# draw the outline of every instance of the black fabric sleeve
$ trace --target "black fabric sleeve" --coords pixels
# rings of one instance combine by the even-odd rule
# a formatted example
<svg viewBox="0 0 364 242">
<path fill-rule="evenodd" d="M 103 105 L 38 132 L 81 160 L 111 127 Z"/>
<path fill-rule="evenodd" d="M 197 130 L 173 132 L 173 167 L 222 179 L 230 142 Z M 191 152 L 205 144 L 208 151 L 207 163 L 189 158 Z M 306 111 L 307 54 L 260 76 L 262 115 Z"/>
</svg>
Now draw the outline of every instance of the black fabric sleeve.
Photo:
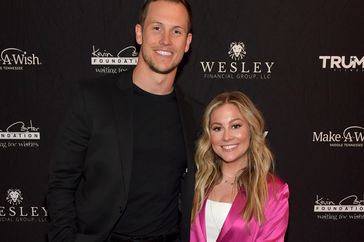
<svg viewBox="0 0 364 242">
<path fill-rule="evenodd" d="M 69 242 L 75 240 L 77 229 L 76 223 L 77 219 L 75 204 L 75 193 L 79 184 L 83 172 L 84 164 L 84 160 L 90 136 L 90 131 L 87 119 L 87 114 L 84 97 L 81 90 L 74 100 L 72 106 L 67 113 L 59 131 L 58 136 L 50 166 L 49 187 L 47 197 L 47 201 L 48 209 L 51 221 L 48 236 L 49 242 L 54 242 L 65 241 Z"/>
</svg>

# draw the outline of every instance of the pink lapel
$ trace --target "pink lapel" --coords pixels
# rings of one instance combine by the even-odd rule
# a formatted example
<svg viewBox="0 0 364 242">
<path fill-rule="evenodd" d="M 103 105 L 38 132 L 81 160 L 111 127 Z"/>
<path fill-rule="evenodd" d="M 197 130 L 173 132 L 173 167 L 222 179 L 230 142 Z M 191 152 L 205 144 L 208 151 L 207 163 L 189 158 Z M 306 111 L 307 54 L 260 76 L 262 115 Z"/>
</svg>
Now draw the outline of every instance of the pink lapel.
<svg viewBox="0 0 364 242">
<path fill-rule="evenodd" d="M 204 241 L 207 241 L 206 232 L 206 228 L 205 213 L 206 203 L 207 199 L 205 199 L 203 206 L 199 214 L 199 218 L 201 229 L 204 239 Z"/>
<path fill-rule="evenodd" d="M 244 226 L 245 222 L 242 217 L 242 212 L 245 205 L 246 199 L 246 195 L 242 188 L 239 193 L 236 196 L 234 200 L 231 208 L 228 214 L 217 240 L 217 242 L 226 241 L 233 241 L 227 238 L 224 238 L 230 230 L 234 227 L 239 227 L 238 231 L 242 229 Z"/>
</svg>

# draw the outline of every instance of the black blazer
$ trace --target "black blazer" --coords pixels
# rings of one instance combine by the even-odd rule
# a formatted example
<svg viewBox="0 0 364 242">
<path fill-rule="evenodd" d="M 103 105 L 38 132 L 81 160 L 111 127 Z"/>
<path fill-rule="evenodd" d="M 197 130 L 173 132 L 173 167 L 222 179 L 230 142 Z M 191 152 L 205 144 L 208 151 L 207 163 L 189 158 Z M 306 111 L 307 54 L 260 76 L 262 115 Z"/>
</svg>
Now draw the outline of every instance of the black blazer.
<svg viewBox="0 0 364 242">
<path fill-rule="evenodd" d="M 48 236 L 50 242 L 60 241 L 95 242 L 105 241 L 126 206 L 132 166 L 133 109 L 132 71 L 120 74 L 104 77 L 97 80 L 80 83 L 80 90 L 60 129 L 50 169 L 49 191 L 47 197 L 48 208 L 51 220 Z M 186 147 L 187 161 L 188 166 L 182 182 L 181 195 L 181 231 L 182 241 L 189 241 L 190 219 L 190 213 L 192 205 L 195 169 L 193 160 L 194 144 L 196 127 L 191 106 L 187 103 L 179 89 L 175 88 Z"/>
</svg>

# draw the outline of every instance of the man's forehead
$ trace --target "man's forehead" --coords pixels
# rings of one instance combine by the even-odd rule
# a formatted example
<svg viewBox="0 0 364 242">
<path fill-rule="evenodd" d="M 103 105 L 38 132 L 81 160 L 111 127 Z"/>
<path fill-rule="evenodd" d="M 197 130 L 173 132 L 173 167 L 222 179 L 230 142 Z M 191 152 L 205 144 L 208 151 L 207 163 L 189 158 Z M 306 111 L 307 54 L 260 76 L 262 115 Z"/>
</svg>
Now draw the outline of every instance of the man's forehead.
<svg viewBox="0 0 364 242">
<path fill-rule="evenodd" d="M 188 13 L 184 6 L 180 3 L 165 1 L 157 1 L 151 3 L 146 14 L 145 22 L 148 22 L 148 24 L 153 23 L 159 24 L 168 25 L 175 27 L 187 28 L 189 19 L 188 17 Z"/>
</svg>

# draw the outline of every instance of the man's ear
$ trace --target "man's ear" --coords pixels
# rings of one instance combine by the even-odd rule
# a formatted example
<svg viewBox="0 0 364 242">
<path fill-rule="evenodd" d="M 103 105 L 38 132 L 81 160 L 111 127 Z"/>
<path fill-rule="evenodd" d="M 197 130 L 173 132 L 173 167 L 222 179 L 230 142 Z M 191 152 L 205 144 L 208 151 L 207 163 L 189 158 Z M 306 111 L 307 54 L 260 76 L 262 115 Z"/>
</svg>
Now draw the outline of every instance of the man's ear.
<svg viewBox="0 0 364 242">
<path fill-rule="evenodd" d="M 184 52 L 186 53 L 186 51 L 187 53 L 190 47 L 190 45 L 192 41 L 192 33 L 188 33 L 187 38 L 187 39 Z"/>
<path fill-rule="evenodd" d="M 135 27 L 135 35 L 136 41 L 140 46 L 142 43 L 142 26 L 140 24 L 136 24 Z"/>
</svg>

